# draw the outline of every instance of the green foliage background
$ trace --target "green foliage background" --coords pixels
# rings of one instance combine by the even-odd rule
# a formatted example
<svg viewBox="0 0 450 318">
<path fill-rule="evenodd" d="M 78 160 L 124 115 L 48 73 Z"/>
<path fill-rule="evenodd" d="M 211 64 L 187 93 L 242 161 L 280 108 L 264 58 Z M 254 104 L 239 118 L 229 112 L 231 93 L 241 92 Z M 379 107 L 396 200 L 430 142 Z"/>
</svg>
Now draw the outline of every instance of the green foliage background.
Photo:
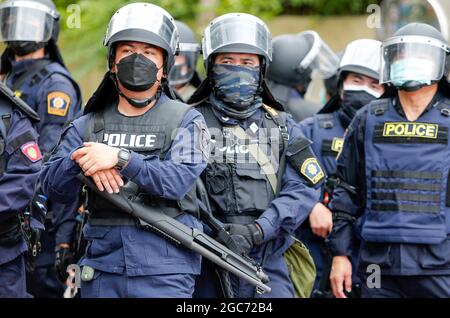
<svg viewBox="0 0 450 318">
<path fill-rule="evenodd" d="M 137 1 L 115 0 L 54 0 L 62 17 L 61 22 L 62 30 L 59 44 L 66 62 L 74 76 L 80 82 L 86 97 L 93 91 L 106 67 L 106 51 L 102 44 L 104 35 L 110 18 L 118 8 L 133 2 L 146 2 L 145 0 Z M 176 18 L 182 20 L 191 25 L 199 36 L 206 22 L 200 18 L 205 14 L 215 16 L 230 12 L 247 12 L 258 16 L 266 20 L 270 20 L 282 14 L 313 15 L 319 16 L 338 15 L 361 14 L 366 13 L 367 5 L 380 2 L 380 0 L 152 0 L 147 2 L 153 3 L 164 8 Z M 81 27 L 77 29 L 68 27 L 67 22 L 73 12 L 68 10 L 73 3 L 79 5 L 81 17 Z"/>
</svg>

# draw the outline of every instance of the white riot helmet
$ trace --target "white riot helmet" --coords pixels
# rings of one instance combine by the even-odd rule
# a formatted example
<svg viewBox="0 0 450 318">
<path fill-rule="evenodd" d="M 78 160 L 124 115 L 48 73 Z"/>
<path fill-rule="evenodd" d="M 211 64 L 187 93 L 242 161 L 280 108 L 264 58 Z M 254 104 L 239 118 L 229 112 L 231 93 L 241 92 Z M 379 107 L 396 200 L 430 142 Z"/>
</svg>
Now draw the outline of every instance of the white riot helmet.
<svg viewBox="0 0 450 318">
<path fill-rule="evenodd" d="M 151 44 L 162 48 L 166 54 L 165 69 L 168 74 L 174 63 L 174 56 L 178 54 L 179 34 L 173 18 L 167 11 L 155 5 L 148 3 L 133 3 L 120 8 L 112 17 L 109 24 L 103 44 L 109 48 L 110 68 L 111 66 L 111 57 L 114 50 L 114 44 L 123 41 L 136 41 Z"/>
<path fill-rule="evenodd" d="M 381 42 L 376 40 L 366 39 L 359 39 L 348 44 L 341 60 L 339 70 L 339 76 L 342 81 L 342 76 L 344 72 L 351 72 L 361 74 L 372 78 L 379 79 L 380 77 L 380 66 Z"/>
</svg>

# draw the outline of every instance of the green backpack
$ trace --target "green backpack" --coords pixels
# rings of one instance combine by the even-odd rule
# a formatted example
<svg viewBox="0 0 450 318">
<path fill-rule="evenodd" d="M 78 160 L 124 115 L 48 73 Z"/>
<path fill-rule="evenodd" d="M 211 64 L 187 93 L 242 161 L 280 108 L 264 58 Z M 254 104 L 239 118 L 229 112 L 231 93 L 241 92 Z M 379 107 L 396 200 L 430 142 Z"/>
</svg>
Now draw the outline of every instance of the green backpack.
<svg viewBox="0 0 450 318">
<path fill-rule="evenodd" d="M 316 277 L 316 267 L 308 249 L 303 243 L 295 238 L 293 236 L 294 242 L 289 249 L 285 252 L 284 256 L 288 266 L 290 276 L 294 286 L 296 298 L 310 298 Z"/>
</svg>

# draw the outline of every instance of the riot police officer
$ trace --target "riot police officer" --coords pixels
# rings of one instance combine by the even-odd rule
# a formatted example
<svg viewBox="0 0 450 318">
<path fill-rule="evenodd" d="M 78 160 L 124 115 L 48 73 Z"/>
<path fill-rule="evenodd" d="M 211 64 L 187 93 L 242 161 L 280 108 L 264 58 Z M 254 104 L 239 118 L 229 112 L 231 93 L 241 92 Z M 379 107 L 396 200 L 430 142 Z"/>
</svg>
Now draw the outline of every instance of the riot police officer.
<svg viewBox="0 0 450 318">
<path fill-rule="evenodd" d="M 40 146 L 44 154 L 49 154 L 57 143 L 65 122 L 74 117 L 81 107 L 81 94 L 77 84 L 66 69 L 57 45 L 60 26 L 60 17 L 53 2 L 49 0 L 15 1 L 8 0 L 0 5 L 2 41 L 8 46 L 2 56 L 2 64 L 1 73 L 6 76 L 5 83 L 20 97 L 36 110 L 42 119 L 37 126 L 40 137 Z"/>
<path fill-rule="evenodd" d="M 41 117 L 41 121 L 35 125 L 39 135 L 39 145 L 46 159 L 57 143 L 66 121 L 71 120 L 81 108 L 81 96 L 80 89 L 66 68 L 58 48 L 57 43 L 60 27 L 60 16 L 51 0 L 14 1 L 10 0 L 0 4 L 0 14 L 1 40 L 8 46 L 2 56 L 2 63 L 1 72 L 5 78 L 5 82 L 13 91 L 30 105 Z M 60 297 L 63 291 L 63 287 L 56 277 L 53 267 L 55 256 L 55 232 L 59 224 L 65 221 L 60 217 L 65 209 L 72 211 L 77 208 L 72 204 L 66 207 L 55 202 L 47 202 L 49 212 L 46 218 L 41 220 L 46 225 L 46 230 L 41 236 L 41 242 L 42 250 L 33 261 L 35 268 L 30 275 L 29 287 L 32 294 L 37 297 Z M 58 246 L 67 248 L 68 241 L 64 240 L 58 242 Z M 39 219 L 39 215 L 34 216 Z"/>
<path fill-rule="evenodd" d="M 26 290 L 26 280 L 24 254 L 27 250 L 27 245 L 24 240 L 21 222 L 18 215 L 24 220 L 24 210 L 34 196 L 36 183 L 38 179 L 42 163 L 42 156 L 37 143 L 38 136 L 32 125 L 32 121 L 39 120 L 38 114 L 22 101 L 15 97 L 9 89 L 0 83 L 0 205 L 0 298 L 25 298 L 29 296 Z M 27 217 L 27 222 L 31 221 Z"/>
<path fill-rule="evenodd" d="M 196 70 L 198 57 L 200 50 L 200 46 L 196 40 L 194 32 L 184 23 L 180 21 L 175 21 L 180 35 L 180 45 L 179 43 L 180 50 L 179 54 L 175 57 L 175 64 L 170 73 L 168 79 L 171 86 L 182 101 L 187 102 L 195 91 L 197 87 L 201 84 L 201 80 Z"/>
<path fill-rule="evenodd" d="M 384 94 L 384 87 L 379 84 L 379 78 L 381 42 L 367 39 L 361 39 L 351 42 L 345 49 L 338 72 L 339 93 L 334 96 L 318 114 L 301 122 L 299 126 L 306 137 L 313 141 L 312 147 L 327 174 L 327 181 L 322 192 L 322 201 L 326 206 L 329 202 L 332 194 L 333 188 L 337 181 L 336 176 L 336 158 L 342 148 L 344 133 L 357 111 L 364 106 Z M 310 227 L 305 225 L 298 231 L 299 239 L 309 247 L 314 259 L 317 268 L 316 291 L 323 293 L 327 291 L 324 283 L 319 286 L 322 276 L 322 271 L 328 272 L 331 260 L 326 250 L 323 234 L 315 230 L 316 223 L 311 219 Z M 328 282 L 328 274 L 325 273 L 325 282 Z"/>
<path fill-rule="evenodd" d="M 449 147 L 448 138 L 450 107 L 448 83 L 444 74 L 446 56 L 449 52 L 446 42 L 441 33 L 427 24 L 412 23 L 400 29 L 390 38 L 383 42 L 380 83 L 390 83 L 397 89 L 393 96 L 372 102 L 357 113 L 347 131 L 342 152 L 338 159 L 338 176 L 340 180 L 330 205 L 335 219 L 333 230 L 329 238 L 331 250 L 334 256 L 331 277 L 333 291 L 336 297 L 344 297 L 351 288 L 352 266 L 348 259 L 354 237 L 352 226 L 356 219 L 361 221 L 359 264 L 354 270 L 361 277 L 362 297 L 450 297 L 450 260 L 448 183 L 449 167 Z"/>
<path fill-rule="evenodd" d="M 82 172 L 94 180 L 100 191 L 120 192 L 123 185 L 137 185 L 137 196 L 190 227 L 203 228 L 195 216 L 197 208 L 192 191 L 197 178 L 206 166 L 209 149 L 209 137 L 203 117 L 195 110 L 182 103 L 173 100 L 166 78 L 174 63 L 174 55 L 178 48 L 178 33 L 174 20 L 166 11 L 155 5 L 144 3 L 135 3 L 123 7 L 115 13 L 110 21 L 104 44 L 108 47 L 109 70 L 100 86 L 85 108 L 85 115 L 73 122 L 66 130 L 60 144 L 44 168 L 41 179 L 43 188 L 52 199 L 64 202 L 74 200 L 80 188 L 80 183 L 76 177 Z M 177 246 L 137 225 L 135 220 L 93 192 L 88 192 L 88 206 L 90 217 L 84 232 L 88 244 L 85 257 L 81 260 L 82 272 L 81 297 L 190 297 L 193 293 L 195 278 L 200 272 L 201 256 L 187 249 Z"/>
<path fill-rule="evenodd" d="M 320 105 L 305 99 L 305 95 L 312 80 L 312 74 L 314 70 L 323 78 L 330 78 L 337 70 L 339 61 L 337 57 L 315 31 L 306 31 L 299 34 L 287 34 L 278 36 L 273 39 L 273 60 L 269 66 L 267 84 L 277 100 L 281 102 L 288 113 L 292 114 L 295 120 L 298 122 L 315 114 L 320 110 Z"/>
<path fill-rule="evenodd" d="M 272 291 L 264 297 L 294 297 L 294 290 L 286 262 L 283 256 L 293 242 L 290 234 L 311 214 L 322 214 L 315 207 L 319 194 L 318 189 L 324 177 L 323 171 L 310 149 L 310 141 L 304 138 L 291 116 L 282 111 L 282 106 L 276 102 L 265 84 L 267 69 L 272 59 L 271 36 L 266 24 L 255 16 L 242 13 L 230 13 L 217 18 L 211 22 L 204 32 L 203 43 L 203 57 L 208 76 L 190 100 L 204 116 L 211 134 L 213 148 L 210 162 L 202 177 L 207 189 L 213 215 L 219 219 L 244 252 L 259 263 L 269 276 Z M 196 295 L 200 297 L 218 297 L 220 287 L 214 280 L 214 270 L 210 263 L 204 262 L 203 272 L 197 284 Z M 231 275 L 231 281 L 234 297 L 252 298 L 257 296 L 253 287 Z M 331 230 L 331 220 L 322 227 Z"/>
</svg>

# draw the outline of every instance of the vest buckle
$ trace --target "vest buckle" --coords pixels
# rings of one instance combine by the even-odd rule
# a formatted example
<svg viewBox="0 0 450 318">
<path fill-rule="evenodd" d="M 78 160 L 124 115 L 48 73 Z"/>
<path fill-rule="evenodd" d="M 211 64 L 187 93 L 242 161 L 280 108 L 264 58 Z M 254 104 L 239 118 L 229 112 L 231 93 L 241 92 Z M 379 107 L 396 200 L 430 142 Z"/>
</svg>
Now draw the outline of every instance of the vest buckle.
<svg viewBox="0 0 450 318">
<path fill-rule="evenodd" d="M 446 108 L 442 108 L 440 111 L 442 115 L 446 117 L 450 117 L 450 109 Z"/>
<path fill-rule="evenodd" d="M 325 121 L 324 123 L 323 121 L 323 128 L 326 129 L 332 129 L 334 126 L 333 122 L 329 121 Z"/>
<path fill-rule="evenodd" d="M 376 116 L 380 116 L 384 114 L 385 113 L 385 109 L 380 107 L 379 108 L 375 108 L 374 111 L 374 115 Z"/>
<path fill-rule="evenodd" d="M 288 130 L 286 126 L 281 126 L 277 127 L 279 128 L 281 135 L 283 139 L 283 140 L 288 141 L 290 140 L 290 136 Z"/>
</svg>

